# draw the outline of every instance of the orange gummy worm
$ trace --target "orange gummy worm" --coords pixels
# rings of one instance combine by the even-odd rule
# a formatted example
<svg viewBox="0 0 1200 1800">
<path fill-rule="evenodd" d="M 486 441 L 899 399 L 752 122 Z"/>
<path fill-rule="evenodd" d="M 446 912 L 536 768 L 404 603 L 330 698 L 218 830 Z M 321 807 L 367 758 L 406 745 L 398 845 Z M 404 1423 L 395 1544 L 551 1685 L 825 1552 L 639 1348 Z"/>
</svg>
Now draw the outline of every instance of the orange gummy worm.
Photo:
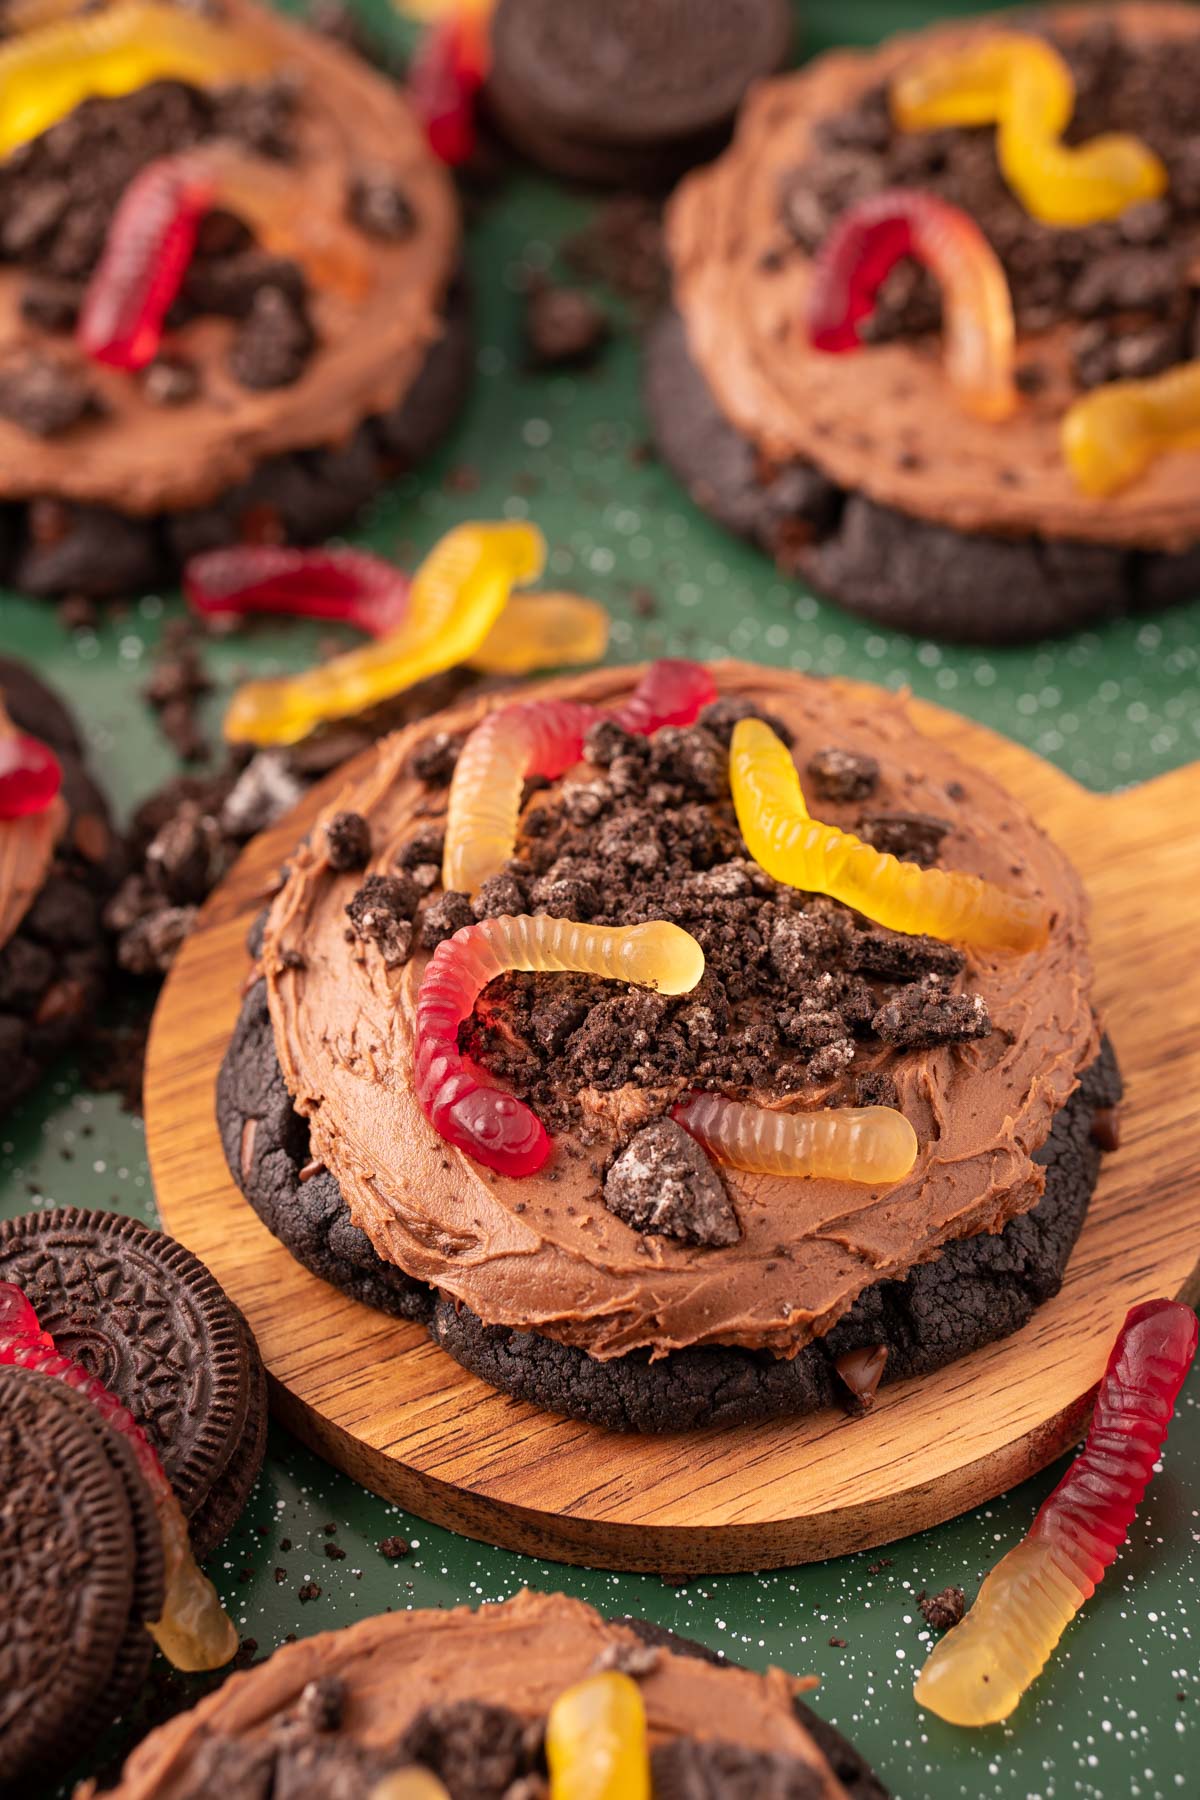
<svg viewBox="0 0 1200 1800">
<path fill-rule="evenodd" d="M 757 1105 L 739 1103 L 709 1092 L 690 1094 L 673 1108 L 673 1117 L 722 1162 L 747 1172 L 859 1182 L 872 1185 L 893 1183 L 908 1174 L 917 1158 L 918 1144 L 913 1126 L 898 1109 L 880 1106 L 786 1113 Z"/>
</svg>

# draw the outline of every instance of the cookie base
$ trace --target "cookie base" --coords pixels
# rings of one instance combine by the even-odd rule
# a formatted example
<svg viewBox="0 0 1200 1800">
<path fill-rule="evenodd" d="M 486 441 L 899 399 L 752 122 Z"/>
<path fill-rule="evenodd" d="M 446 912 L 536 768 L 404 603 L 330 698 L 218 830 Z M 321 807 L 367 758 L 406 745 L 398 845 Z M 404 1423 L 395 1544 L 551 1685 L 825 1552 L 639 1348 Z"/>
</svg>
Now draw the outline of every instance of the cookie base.
<svg viewBox="0 0 1200 1800">
<path fill-rule="evenodd" d="M 396 409 L 366 419 L 343 445 L 296 449 L 264 460 L 247 479 L 205 507 L 132 518 L 108 507 L 56 502 L 55 529 L 39 538 L 31 526 L 37 507 L 54 498 L 0 507 L 0 582 L 38 596 L 79 595 L 104 599 L 173 579 L 190 556 L 244 540 L 248 519 L 269 519 L 272 536 L 294 544 L 314 543 L 351 524 L 386 479 L 423 461 L 453 424 L 471 381 L 474 348 L 468 294 L 460 280 L 447 295 L 444 333 L 431 350 L 416 380 Z"/>
<path fill-rule="evenodd" d="M 663 313 L 645 340 L 643 379 L 647 406 L 659 452 L 700 508 L 730 530 L 759 544 L 785 572 L 798 573 L 819 593 L 888 628 L 955 641 L 997 645 L 1066 632 L 1093 621 L 1137 613 L 1188 600 L 1200 593 L 1200 544 L 1174 555 L 1065 540 L 1017 538 L 966 533 L 914 517 L 837 486 L 814 465 L 798 460 L 773 469 L 765 467 L 755 446 L 726 418 L 689 350 L 684 323 L 677 311 Z"/>
<path fill-rule="evenodd" d="M 471 1310 L 382 1260 L 351 1216 L 330 1171 L 300 1179 L 309 1160 L 307 1123 L 293 1109 L 277 1059 L 263 981 L 258 981 L 247 995 L 217 1083 L 217 1119 L 232 1178 L 268 1228 L 307 1269 L 353 1297 L 393 1315 L 420 1323 L 457 1362 L 500 1391 L 557 1413 L 612 1429 L 656 1433 L 806 1414 L 851 1399 L 834 1360 L 855 1347 L 887 1345 L 884 1381 L 927 1374 L 1024 1326 L 1037 1306 L 1057 1292 L 1098 1177 L 1100 1150 L 1091 1135 L 1095 1113 L 1119 1100 L 1122 1080 L 1109 1042 L 1058 1116 L 1036 1159 L 1047 1171 L 1041 1202 L 1000 1232 L 952 1242 L 937 1261 L 919 1266 L 904 1279 L 870 1286 L 832 1330 L 789 1361 L 736 1347 L 695 1347 L 653 1361 L 643 1352 L 603 1362 L 539 1333 L 485 1325 Z"/>
</svg>

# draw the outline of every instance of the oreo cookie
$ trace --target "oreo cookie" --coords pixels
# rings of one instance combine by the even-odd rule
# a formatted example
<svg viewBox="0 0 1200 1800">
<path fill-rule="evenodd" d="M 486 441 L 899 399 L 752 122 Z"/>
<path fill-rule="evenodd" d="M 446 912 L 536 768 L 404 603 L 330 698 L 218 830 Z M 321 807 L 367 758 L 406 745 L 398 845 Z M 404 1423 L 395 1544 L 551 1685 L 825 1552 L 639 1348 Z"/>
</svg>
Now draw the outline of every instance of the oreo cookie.
<svg viewBox="0 0 1200 1800">
<path fill-rule="evenodd" d="M 500 130 L 530 159 L 561 176 L 609 186 L 666 187 L 685 169 L 714 155 L 728 136 L 739 102 L 750 84 L 782 67 L 791 44 L 792 14 L 785 0 L 628 0 L 498 0 L 492 27 L 493 59 L 485 94 Z"/>
<path fill-rule="evenodd" d="M 242 1316 L 203 1264 L 177 1241 L 123 1215 L 66 1208 L 0 1221 L 0 1280 L 15 1283 L 26 1295 L 58 1348 L 90 1371 L 124 1403 L 146 1431 L 190 1523 L 195 1550 L 202 1558 L 223 1538 L 242 1509 L 263 1461 L 266 1426 L 265 1374 L 257 1348 Z"/>
<path fill-rule="evenodd" d="M 584 1351 L 532 1331 L 485 1325 L 471 1310 L 384 1261 L 356 1225 L 331 1173 L 311 1168 L 307 1123 L 291 1105 L 276 1054 L 263 981 L 249 990 L 219 1076 L 216 1113 L 232 1178 L 265 1224 L 304 1266 L 343 1291 L 394 1316 L 420 1322 L 454 1359 L 493 1387 L 541 1407 L 612 1429 L 659 1432 L 809 1413 L 831 1405 L 868 1405 L 880 1382 L 927 1374 L 1021 1328 L 1059 1287 L 1095 1187 L 1101 1152 L 1092 1135 L 1096 1114 L 1117 1104 L 1123 1085 L 1109 1042 L 1058 1115 L 1035 1160 L 1045 1167 L 1045 1188 L 1040 1203 L 999 1231 L 950 1242 L 936 1261 L 916 1266 L 903 1281 L 881 1281 L 866 1289 L 834 1328 L 789 1360 L 735 1347 L 691 1347 L 652 1360 L 643 1351 L 601 1362 Z"/>
<path fill-rule="evenodd" d="M 85 1399 L 57 1380 L 7 1365 L 0 1368 L 0 1613 L 0 1793 L 29 1793 L 32 1780 L 43 1781 L 81 1751 L 137 1691 L 149 1667 L 153 1646 L 144 1625 L 161 1614 L 164 1596 L 163 1543 L 152 1500 L 130 1448 Z"/>
</svg>

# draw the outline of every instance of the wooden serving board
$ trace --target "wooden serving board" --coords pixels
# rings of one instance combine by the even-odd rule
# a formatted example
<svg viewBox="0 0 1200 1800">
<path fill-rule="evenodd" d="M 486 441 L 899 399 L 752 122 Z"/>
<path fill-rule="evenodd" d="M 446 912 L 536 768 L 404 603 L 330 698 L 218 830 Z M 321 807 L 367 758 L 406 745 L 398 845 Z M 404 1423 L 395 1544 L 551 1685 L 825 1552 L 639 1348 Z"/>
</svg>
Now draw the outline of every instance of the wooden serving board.
<svg viewBox="0 0 1200 1800">
<path fill-rule="evenodd" d="M 1094 796 L 1032 754 L 935 706 L 913 703 L 918 725 L 1016 790 L 1077 863 L 1092 895 L 1099 1004 L 1117 1047 L 1128 1089 L 1120 1151 L 1108 1158 L 1062 1291 L 1018 1335 L 965 1358 L 936 1375 L 883 1388 L 871 1414 L 854 1419 L 832 1410 L 810 1418 L 652 1438 L 604 1432 L 507 1399 L 462 1370 L 417 1327 L 395 1322 L 352 1301 L 301 1268 L 259 1222 L 226 1173 L 214 1116 L 214 1081 L 240 1006 L 245 932 L 297 839 L 342 781 L 339 774 L 312 792 L 286 824 L 255 841 L 208 904 L 167 981 L 152 1028 L 146 1071 L 146 1136 L 163 1224 L 209 1265 L 251 1321 L 270 1373 L 273 1410 L 301 1439 L 357 1480 L 415 1513 L 473 1537 L 556 1560 L 629 1570 L 707 1572 L 755 1569 L 820 1559 L 889 1542 L 981 1504 L 1045 1465 L 1081 1435 L 1114 1332 L 1129 1305 L 1159 1295 L 1195 1297 L 1200 1288 L 1200 984 L 1195 931 L 1200 883 L 1200 764 L 1118 796 Z"/>
</svg>

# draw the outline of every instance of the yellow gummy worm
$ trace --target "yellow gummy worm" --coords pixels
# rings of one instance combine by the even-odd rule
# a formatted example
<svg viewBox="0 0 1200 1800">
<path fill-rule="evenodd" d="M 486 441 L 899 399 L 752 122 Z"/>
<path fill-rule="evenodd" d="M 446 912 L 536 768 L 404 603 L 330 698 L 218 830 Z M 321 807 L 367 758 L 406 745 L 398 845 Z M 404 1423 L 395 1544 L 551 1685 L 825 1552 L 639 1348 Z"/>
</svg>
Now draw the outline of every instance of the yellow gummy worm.
<svg viewBox="0 0 1200 1800">
<path fill-rule="evenodd" d="M 608 1671 L 585 1678 L 559 1695 L 550 1708 L 546 1726 L 546 1754 L 550 1777 L 550 1800 L 651 1800 L 650 1767 L 645 1708 L 636 1682 L 624 1672 Z"/>
<path fill-rule="evenodd" d="M 898 1109 L 880 1106 L 821 1110 L 790 1114 L 708 1093 L 693 1093 L 674 1108 L 674 1118 L 723 1163 L 747 1172 L 859 1182 L 872 1185 L 893 1183 L 908 1174 L 917 1158 L 918 1142 L 912 1125 Z"/>
<path fill-rule="evenodd" d="M 414 1765 L 387 1775 L 370 1788 L 365 1800 L 451 1800 L 449 1792 L 438 1778 L 430 1770 Z"/>
<path fill-rule="evenodd" d="M 1059 140 L 1074 112 L 1076 88 L 1069 68 L 1060 54 L 1043 39 L 999 31 L 959 51 L 938 51 L 901 71 L 890 87 L 893 118 L 900 129 L 910 131 L 994 123 L 998 126 L 997 155 L 1006 180 L 1033 218 L 1052 226 L 1075 228 L 1117 216 L 1130 205 L 1161 195 L 1169 180 L 1163 163 L 1145 143 L 1128 133 L 1104 133 L 1079 146 L 1064 146 Z"/>
<path fill-rule="evenodd" d="M 1194 361 L 1147 379 L 1115 382 L 1094 390 L 1075 402 L 1064 417 L 1061 432 L 1062 452 L 1079 487 L 1088 494 L 1104 497 L 1136 479 L 1160 453 L 1200 448 L 1200 361 Z"/>
<path fill-rule="evenodd" d="M 271 59 L 264 46 L 246 31 L 235 32 L 206 21 L 195 12 L 154 4 L 149 0 L 126 0 L 103 12 L 55 18 L 0 45 L 0 157 L 40 134 L 90 96 L 120 97 L 161 78 L 174 78 L 205 87 L 268 71 Z"/>
<path fill-rule="evenodd" d="M 582 666 L 599 660 L 607 649 L 610 621 L 606 609 L 597 602 L 568 592 L 513 595 L 479 651 L 470 659 L 472 668 L 486 673 L 520 675 L 548 668 Z"/>
<path fill-rule="evenodd" d="M 800 889 L 832 896 L 879 923 L 896 930 L 987 947 L 1027 951 L 1045 942 L 1049 923 L 1045 909 L 1036 901 L 1018 898 L 970 874 L 924 869 L 872 848 L 852 834 L 810 818 L 792 756 L 779 738 L 761 720 L 739 720 L 733 735 L 730 762 L 731 785 L 738 822 L 752 857 L 775 879 Z"/>
<path fill-rule="evenodd" d="M 544 565 L 546 546 L 541 532 L 529 523 L 467 523 L 452 530 L 437 544 L 414 575 L 406 617 L 397 631 L 297 676 L 248 683 L 236 692 L 223 725 L 227 740 L 260 746 L 293 744 L 305 737 L 319 724 L 359 713 L 474 655 L 496 623 L 514 585 L 536 580 Z"/>
</svg>

